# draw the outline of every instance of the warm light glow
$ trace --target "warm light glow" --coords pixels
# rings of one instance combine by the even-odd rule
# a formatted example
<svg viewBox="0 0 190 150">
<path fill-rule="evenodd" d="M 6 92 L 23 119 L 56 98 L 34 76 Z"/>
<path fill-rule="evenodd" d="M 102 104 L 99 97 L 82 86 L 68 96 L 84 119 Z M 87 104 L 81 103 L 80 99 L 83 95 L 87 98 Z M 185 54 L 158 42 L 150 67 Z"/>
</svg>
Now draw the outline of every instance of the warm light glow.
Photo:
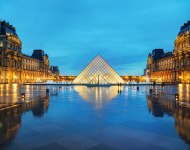
<svg viewBox="0 0 190 150">
<path fill-rule="evenodd" d="M 83 83 L 90 84 L 104 84 L 123 83 L 121 84 L 125 83 L 124 81 L 112 68 L 100 55 L 97 55 L 83 71 L 74 79 L 73 83 L 77 83 L 79 84 Z"/>
</svg>

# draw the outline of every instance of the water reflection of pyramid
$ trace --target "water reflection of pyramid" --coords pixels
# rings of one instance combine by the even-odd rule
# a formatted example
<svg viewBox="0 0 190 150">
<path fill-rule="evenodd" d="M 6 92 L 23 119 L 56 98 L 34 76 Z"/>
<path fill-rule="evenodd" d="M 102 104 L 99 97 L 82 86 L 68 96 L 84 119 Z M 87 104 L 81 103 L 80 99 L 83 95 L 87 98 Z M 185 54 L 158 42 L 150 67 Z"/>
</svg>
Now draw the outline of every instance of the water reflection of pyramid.
<svg viewBox="0 0 190 150">
<path fill-rule="evenodd" d="M 112 100 L 116 97 L 117 97 L 120 91 L 119 90 L 123 91 L 123 87 L 122 86 L 120 87 L 116 86 L 104 87 L 96 87 L 80 86 L 75 86 L 74 88 L 84 100 L 93 102 L 101 101 Z"/>
<path fill-rule="evenodd" d="M 83 71 L 77 76 L 73 82 L 73 83 L 78 84 L 111 84 L 124 83 L 124 81 L 112 68 L 100 55 L 97 55 Z"/>
<path fill-rule="evenodd" d="M 79 94 L 81 98 L 90 104 L 92 105 L 90 106 L 97 108 L 95 109 L 100 109 L 105 107 L 110 101 L 115 99 L 120 93 L 123 89 L 123 87 L 114 86 L 106 87 L 100 87 L 96 86 L 92 87 L 84 86 L 74 86 L 75 91 Z"/>
</svg>

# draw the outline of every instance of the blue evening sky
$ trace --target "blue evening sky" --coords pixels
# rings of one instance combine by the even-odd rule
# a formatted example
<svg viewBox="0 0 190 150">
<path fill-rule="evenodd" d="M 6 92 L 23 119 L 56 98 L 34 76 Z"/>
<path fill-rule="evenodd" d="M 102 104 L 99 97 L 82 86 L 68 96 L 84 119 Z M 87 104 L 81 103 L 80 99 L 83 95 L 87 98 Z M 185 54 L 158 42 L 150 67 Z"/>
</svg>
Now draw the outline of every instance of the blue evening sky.
<svg viewBox="0 0 190 150">
<path fill-rule="evenodd" d="M 121 75 L 142 75 L 145 67 L 148 53 L 155 48 L 162 48 L 166 51 L 172 51 L 174 47 L 174 41 L 181 25 L 190 19 L 190 0 L 0 0 L 0 18 L 9 22 L 16 28 L 23 45 L 22 52 L 31 56 L 33 49 L 43 49 L 49 56 L 51 65 L 58 65 L 63 75 L 76 75 L 98 54 L 102 55 L 113 68 Z"/>
</svg>

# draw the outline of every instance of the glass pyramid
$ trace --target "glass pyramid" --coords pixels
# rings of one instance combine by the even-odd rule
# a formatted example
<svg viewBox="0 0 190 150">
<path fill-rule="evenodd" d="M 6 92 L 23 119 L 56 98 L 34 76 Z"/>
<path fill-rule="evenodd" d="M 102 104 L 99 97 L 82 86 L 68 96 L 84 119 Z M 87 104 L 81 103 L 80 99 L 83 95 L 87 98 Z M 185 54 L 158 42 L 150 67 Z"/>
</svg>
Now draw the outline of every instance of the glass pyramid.
<svg viewBox="0 0 190 150">
<path fill-rule="evenodd" d="M 125 83 L 124 81 L 112 68 L 100 55 L 97 55 L 89 64 L 75 79 L 73 82 L 75 84 L 112 84 Z"/>
</svg>

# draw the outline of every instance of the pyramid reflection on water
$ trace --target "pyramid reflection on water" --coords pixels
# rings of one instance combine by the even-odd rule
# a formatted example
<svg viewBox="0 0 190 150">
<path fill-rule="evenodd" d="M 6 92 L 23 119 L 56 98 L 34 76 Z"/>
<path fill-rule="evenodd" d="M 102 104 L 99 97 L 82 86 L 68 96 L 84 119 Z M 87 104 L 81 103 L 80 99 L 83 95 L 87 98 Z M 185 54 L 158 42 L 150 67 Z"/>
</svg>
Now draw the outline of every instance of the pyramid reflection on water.
<svg viewBox="0 0 190 150">
<path fill-rule="evenodd" d="M 125 83 L 124 81 L 104 59 L 99 55 L 97 55 L 90 63 L 76 78 L 73 82 L 75 84 L 112 84 Z"/>
<path fill-rule="evenodd" d="M 96 109 L 104 109 L 107 105 L 107 104 L 111 103 L 111 101 L 115 99 L 121 94 L 123 90 L 123 86 L 120 87 L 118 86 L 101 87 L 97 86 L 92 87 L 84 86 L 74 86 L 75 91 L 78 92 L 78 93 L 82 99 L 89 103 L 91 106 L 92 107 Z"/>
</svg>

